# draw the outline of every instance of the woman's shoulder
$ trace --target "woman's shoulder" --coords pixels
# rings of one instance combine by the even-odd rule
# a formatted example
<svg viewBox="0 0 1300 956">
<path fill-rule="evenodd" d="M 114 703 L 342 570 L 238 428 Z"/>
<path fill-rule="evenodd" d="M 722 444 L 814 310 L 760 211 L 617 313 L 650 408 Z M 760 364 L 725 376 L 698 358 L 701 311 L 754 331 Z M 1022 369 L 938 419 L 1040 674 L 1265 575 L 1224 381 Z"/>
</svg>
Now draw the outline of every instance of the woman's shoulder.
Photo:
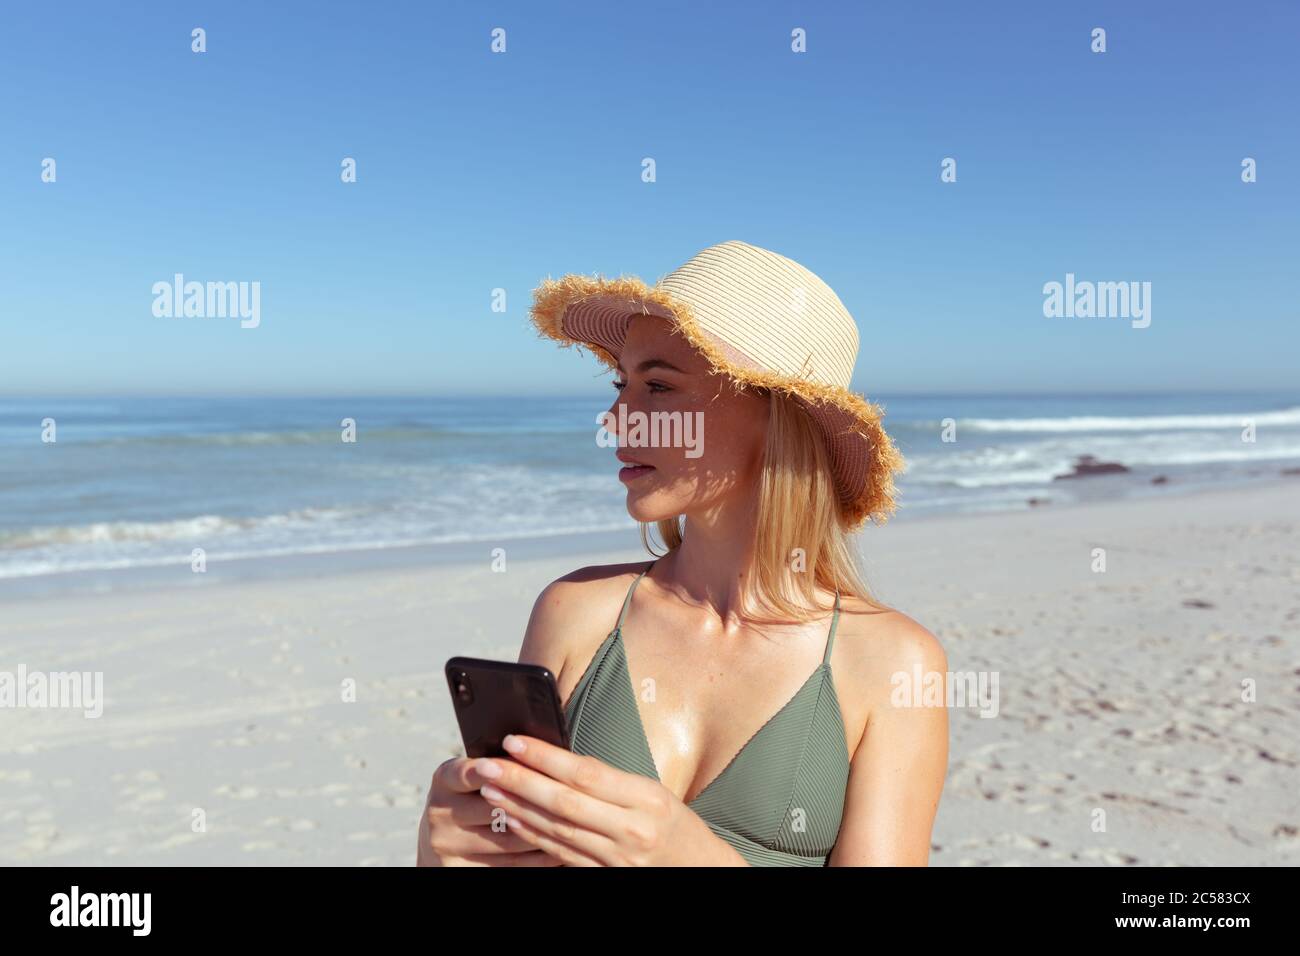
<svg viewBox="0 0 1300 956">
<path fill-rule="evenodd" d="M 892 606 L 875 604 L 859 597 L 845 597 L 842 603 L 842 627 L 847 626 L 847 632 L 855 637 L 854 644 L 873 658 L 897 665 L 909 665 L 918 661 L 933 663 L 945 653 L 937 637 L 915 618 Z"/>
<path fill-rule="evenodd" d="M 847 664 L 843 670 L 868 711 L 887 703 L 898 674 L 946 674 L 947 658 L 941 642 L 928 628 L 911 616 L 894 607 L 874 605 L 861 598 L 844 598 L 838 634 L 843 635 L 843 658 Z"/>
<path fill-rule="evenodd" d="M 549 668 L 563 684 L 562 672 L 569 660 L 590 652 L 614 627 L 628 589 L 637 575 L 647 568 L 648 560 L 628 563 L 586 566 L 570 572 L 548 583 L 537 596 L 532 609 L 521 650 L 520 661 L 541 664 Z"/>
<path fill-rule="evenodd" d="M 564 616 L 576 613 L 589 615 L 617 596 L 619 607 L 633 580 L 648 567 L 648 560 L 617 564 L 584 566 L 549 582 L 538 595 L 536 606 L 545 612 Z"/>
</svg>

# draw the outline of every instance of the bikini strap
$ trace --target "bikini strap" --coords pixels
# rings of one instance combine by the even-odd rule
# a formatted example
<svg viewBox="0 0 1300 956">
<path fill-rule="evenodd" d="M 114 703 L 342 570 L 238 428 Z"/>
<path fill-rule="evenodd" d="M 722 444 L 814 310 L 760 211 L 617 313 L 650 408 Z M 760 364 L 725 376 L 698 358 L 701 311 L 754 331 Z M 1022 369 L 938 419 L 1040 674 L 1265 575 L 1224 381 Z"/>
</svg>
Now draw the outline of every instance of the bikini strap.
<svg viewBox="0 0 1300 956">
<path fill-rule="evenodd" d="M 637 584 L 640 580 L 654 565 L 657 560 L 656 558 L 635 578 L 629 587 L 626 597 L 619 615 L 615 630 L 621 630 L 630 601 Z"/>
<path fill-rule="evenodd" d="M 829 662 L 834 639 L 838 622 L 840 607 L 840 593 L 837 587 L 833 616 L 830 629 L 823 660 L 823 666 Z"/>
</svg>

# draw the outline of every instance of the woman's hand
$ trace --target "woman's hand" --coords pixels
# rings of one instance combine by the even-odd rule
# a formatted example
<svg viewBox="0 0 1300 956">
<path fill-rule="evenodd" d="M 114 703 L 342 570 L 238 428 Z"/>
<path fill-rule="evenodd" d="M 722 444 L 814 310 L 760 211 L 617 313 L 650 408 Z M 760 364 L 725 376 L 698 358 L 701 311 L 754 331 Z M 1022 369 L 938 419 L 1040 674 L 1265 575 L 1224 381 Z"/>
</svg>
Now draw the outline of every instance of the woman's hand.
<svg viewBox="0 0 1300 956">
<path fill-rule="evenodd" d="M 709 829 L 706 823 L 661 783 L 641 775 L 621 771 L 594 757 L 579 755 L 531 736 L 510 734 L 503 743 L 514 759 L 482 758 L 476 775 L 487 783 L 481 794 L 490 805 L 504 809 L 510 832 L 564 864 L 580 866 L 747 866 L 743 857 Z"/>
<path fill-rule="evenodd" d="M 478 775 L 473 758 L 458 757 L 446 760 L 435 770 L 419 828 L 416 866 L 560 866 L 561 862 L 508 830 L 505 825 L 503 812 L 490 806 L 477 791 L 488 779 Z"/>
</svg>

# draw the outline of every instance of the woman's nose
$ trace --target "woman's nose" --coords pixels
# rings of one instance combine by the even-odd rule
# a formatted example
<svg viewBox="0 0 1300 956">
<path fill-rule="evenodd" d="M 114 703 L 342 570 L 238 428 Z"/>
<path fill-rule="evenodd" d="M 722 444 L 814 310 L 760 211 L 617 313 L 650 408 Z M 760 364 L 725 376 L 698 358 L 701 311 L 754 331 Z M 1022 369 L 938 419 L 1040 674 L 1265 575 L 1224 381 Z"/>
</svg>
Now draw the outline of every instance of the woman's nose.
<svg viewBox="0 0 1300 956">
<path fill-rule="evenodd" d="M 603 428 L 612 438 L 619 439 L 619 408 L 623 403 L 621 394 L 616 396 L 614 400 L 604 414 Z M 621 440 L 618 440 L 618 444 L 621 444 Z"/>
<path fill-rule="evenodd" d="M 612 434 L 617 435 L 619 423 L 624 422 L 631 413 L 636 410 L 634 403 L 627 401 L 624 392 L 620 392 L 615 398 L 607 410 L 606 417 L 606 428 Z"/>
</svg>

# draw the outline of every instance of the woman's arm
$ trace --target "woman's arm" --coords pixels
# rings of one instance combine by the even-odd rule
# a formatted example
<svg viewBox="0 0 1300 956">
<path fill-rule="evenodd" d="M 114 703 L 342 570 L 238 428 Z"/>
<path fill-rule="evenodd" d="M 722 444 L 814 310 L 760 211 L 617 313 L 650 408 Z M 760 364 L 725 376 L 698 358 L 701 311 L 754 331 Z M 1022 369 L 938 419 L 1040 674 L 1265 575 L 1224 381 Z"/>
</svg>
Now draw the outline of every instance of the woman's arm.
<svg viewBox="0 0 1300 956">
<path fill-rule="evenodd" d="M 898 612 L 891 612 L 886 620 L 872 623 L 866 639 L 872 649 L 863 656 L 869 663 L 863 680 L 870 698 L 867 727 L 852 760 L 843 823 L 828 862 L 831 866 L 927 866 L 933 824 L 948 767 L 948 719 L 946 702 L 936 706 L 900 706 L 890 699 L 895 687 L 894 676 L 900 674 L 911 684 L 917 672 L 947 689 L 947 658 L 937 639 L 919 623 Z"/>
<path fill-rule="evenodd" d="M 568 651 L 566 638 L 571 637 L 574 631 L 573 622 L 581 620 L 583 595 L 580 586 L 563 577 L 545 586 L 535 600 L 520 648 L 518 662 L 545 666 L 554 674 L 558 683 L 562 684 Z"/>
</svg>

